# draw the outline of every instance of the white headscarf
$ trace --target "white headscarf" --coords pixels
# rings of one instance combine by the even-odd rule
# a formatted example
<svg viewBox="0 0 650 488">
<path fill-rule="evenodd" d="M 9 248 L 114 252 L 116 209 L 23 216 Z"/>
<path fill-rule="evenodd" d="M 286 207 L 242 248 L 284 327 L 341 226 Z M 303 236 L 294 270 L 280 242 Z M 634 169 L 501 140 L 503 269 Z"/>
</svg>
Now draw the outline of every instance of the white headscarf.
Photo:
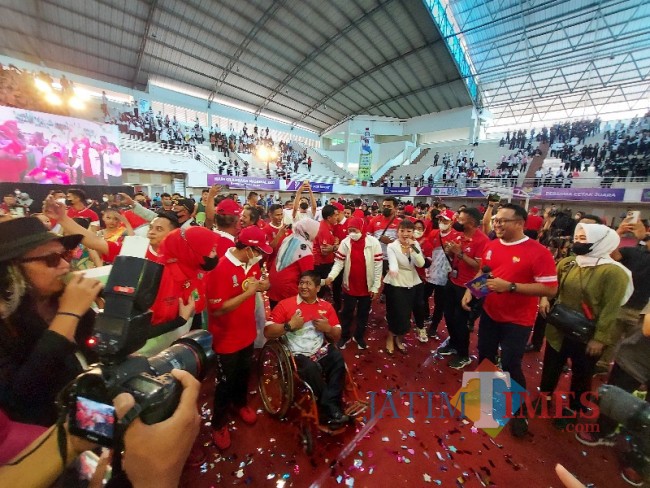
<svg viewBox="0 0 650 488">
<path fill-rule="evenodd" d="M 577 223 L 574 233 L 574 241 L 575 235 L 580 229 L 583 230 L 586 236 L 586 242 L 593 244 L 592 249 L 585 255 L 576 256 L 576 262 L 581 267 L 593 267 L 605 264 L 613 264 L 624 270 L 628 277 L 628 283 L 625 295 L 622 301 L 621 305 L 625 304 L 634 291 L 631 272 L 625 266 L 611 258 L 610 254 L 617 249 L 620 243 L 620 237 L 615 231 L 604 225 L 600 224 L 589 224 Z"/>
<path fill-rule="evenodd" d="M 280 271 L 307 255 L 312 254 L 313 241 L 318 233 L 320 227 L 320 223 L 310 218 L 304 218 L 293 224 L 293 233 L 283 241 L 278 251 L 275 263 L 276 270 Z"/>
</svg>

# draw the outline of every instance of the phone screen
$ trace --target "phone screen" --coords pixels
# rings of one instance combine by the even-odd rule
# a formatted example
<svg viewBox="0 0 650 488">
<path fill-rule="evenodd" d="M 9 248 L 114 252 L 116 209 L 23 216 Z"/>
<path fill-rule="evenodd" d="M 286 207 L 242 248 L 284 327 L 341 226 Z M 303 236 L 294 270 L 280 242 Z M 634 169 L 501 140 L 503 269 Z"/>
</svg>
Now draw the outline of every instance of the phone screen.
<svg viewBox="0 0 650 488">
<path fill-rule="evenodd" d="M 639 220 L 640 215 L 640 211 L 630 211 L 627 213 L 628 223 L 632 224 L 636 224 Z"/>
<path fill-rule="evenodd" d="M 80 396 L 76 397 L 76 408 L 74 418 L 74 428 L 79 432 L 83 432 L 86 438 L 97 441 L 113 439 L 115 423 L 115 410 L 113 406 Z"/>
</svg>

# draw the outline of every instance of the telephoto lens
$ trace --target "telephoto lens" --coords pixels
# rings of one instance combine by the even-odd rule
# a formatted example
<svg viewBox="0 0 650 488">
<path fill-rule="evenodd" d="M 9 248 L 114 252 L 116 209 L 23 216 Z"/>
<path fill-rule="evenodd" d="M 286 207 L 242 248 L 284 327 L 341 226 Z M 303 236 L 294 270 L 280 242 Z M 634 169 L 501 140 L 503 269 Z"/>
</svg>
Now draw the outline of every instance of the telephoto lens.
<svg viewBox="0 0 650 488">
<path fill-rule="evenodd" d="M 188 333 L 181 337 L 169 347 L 153 357 L 148 358 L 149 365 L 156 375 L 160 375 L 171 372 L 172 369 L 180 369 L 188 372 L 201 381 L 209 369 L 214 360 L 215 355 L 212 349 L 212 337 L 210 333 L 204 330 L 196 330 Z"/>
</svg>

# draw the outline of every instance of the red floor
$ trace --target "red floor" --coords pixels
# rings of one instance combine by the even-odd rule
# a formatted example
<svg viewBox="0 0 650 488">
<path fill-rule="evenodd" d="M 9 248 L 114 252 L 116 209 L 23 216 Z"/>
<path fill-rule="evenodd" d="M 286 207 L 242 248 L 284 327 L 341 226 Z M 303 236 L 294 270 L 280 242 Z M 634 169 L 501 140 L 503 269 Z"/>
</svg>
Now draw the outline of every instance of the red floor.
<svg viewBox="0 0 650 488">
<path fill-rule="evenodd" d="M 415 400 L 413 407 L 414 419 L 408 419 L 410 405 L 395 401 L 400 419 L 390 418 L 389 410 L 385 410 L 388 418 L 375 418 L 367 424 L 360 423 L 337 436 L 321 434 L 316 437 L 314 454 L 307 457 L 299 444 L 297 423 L 291 420 L 279 421 L 263 413 L 255 378 L 250 386 L 251 402 L 260 415 L 255 426 L 244 425 L 239 419 L 232 423 L 232 448 L 220 453 L 210 442 L 209 414 L 204 414 L 204 424 L 198 441 L 205 449 L 207 460 L 203 466 L 186 468 L 182 486 L 209 487 L 220 485 L 240 485 L 278 487 L 286 486 L 303 487 L 333 486 L 378 487 L 407 485 L 457 487 L 505 486 L 560 487 L 552 468 L 559 462 L 586 483 L 598 487 L 629 486 L 619 478 L 617 459 L 611 447 L 589 448 L 578 443 L 571 433 L 557 431 L 548 420 L 531 419 L 529 436 L 521 440 L 513 438 L 506 427 L 494 440 L 470 422 L 451 418 L 427 418 L 427 401 Z M 438 359 L 432 353 L 439 344 L 436 340 L 422 345 L 411 335 L 407 336 L 408 354 L 389 357 L 383 352 L 385 323 L 382 307 L 377 304 L 377 312 L 372 314 L 368 336 L 369 350 L 359 352 L 353 343 L 343 351 L 348 365 L 362 392 L 375 392 L 383 400 L 385 391 L 446 391 L 451 397 L 460 387 L 463 373 L 446 367 L 447 359 Z M 525 369 L 530 389 L 538 387 L 542 355 L 530 352 L 525 358 Z M 206 413 L 212 401 L 212 381 L 206 381 L 201 399 Z M 472 339 L 475 351 L 476 333 Z M 475 362 L 466 372 L 477 367 Z"/>
</svg>

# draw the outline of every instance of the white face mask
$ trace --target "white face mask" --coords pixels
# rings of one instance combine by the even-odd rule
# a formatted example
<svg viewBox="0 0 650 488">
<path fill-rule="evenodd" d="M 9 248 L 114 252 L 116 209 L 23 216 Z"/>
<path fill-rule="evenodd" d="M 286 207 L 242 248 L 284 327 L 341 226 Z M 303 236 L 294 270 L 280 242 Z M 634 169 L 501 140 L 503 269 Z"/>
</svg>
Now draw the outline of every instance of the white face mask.
<svg viewBox="0 0 650 488">
<path fill-rule="evenodd" d="M 354 232 L 348 234 L 351 240 L 356 241 L 358 241 L 362 236 L 362 234 L 360 233 Z"/>
<path fill-rule="evenodd" d="M 451 226 L 451 224 L 447 224 L 439 223 L 439 230 L 444 231 L 448 231 Z"/>
<path fill-rule="evenodd" d="M 109 198 L 108 200 L 108 197 L 104 197 L 102 198 L 103 202 L 108 202 Z"/>
<path fill-rule="evenodd" d="M 253 256 L 253 257 L 249 259 L 247 264 L 250 266 L 252 266 L 257 263 L 262 259 L 262 256 L 255 256 L 254 253 L 250 252 Z"/>
<path fill-rule="evenodd" d="M 417 239 L 421 238 L 423 236 L 424 232 L 420 230 L 415 230 L 414 233 L 414 237 Z"/>
<path fill-rule="evenodd" d="M 58 201 L 57 202 L 64 205 L 66 204 L 66 199 L 64 198 L 60 198 L 56 200 Z"/>
</svg>

